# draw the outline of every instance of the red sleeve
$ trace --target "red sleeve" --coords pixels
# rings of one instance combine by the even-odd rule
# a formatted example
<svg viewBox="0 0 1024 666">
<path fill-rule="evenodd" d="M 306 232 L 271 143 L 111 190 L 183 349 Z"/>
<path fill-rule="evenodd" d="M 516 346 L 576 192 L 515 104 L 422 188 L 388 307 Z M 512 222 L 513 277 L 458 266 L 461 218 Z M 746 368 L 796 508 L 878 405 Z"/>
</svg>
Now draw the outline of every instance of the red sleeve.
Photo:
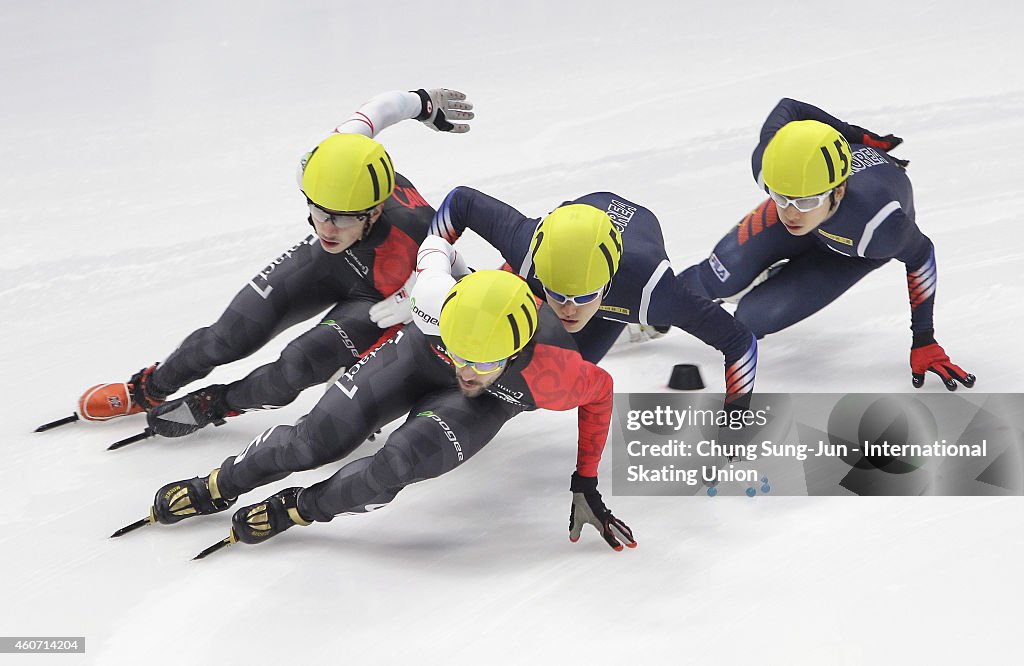
<svg viewBox="0 0 1024 666">
<path fill-rule="evenodd" d="M 410 236 L 393 225 L 388 236 L 375 250 L 373 269 L 373 285 L 383 296 L 389 296 L 402 287 L 415 268 L 418 245 Z"/>
<path fill-rule="evenodd" d="M 578 407 L 578 428 L 579 432 L 577 470 L 581 476 L 597 477 L 598 468 L 609 431 L 613 402 L 613 380 L 607 372 L 582 358 L 577 351 L 544 344 L 537 344 L 530 364 L 521 372 L 538 408 L 563 411 Z"/>
</svg>

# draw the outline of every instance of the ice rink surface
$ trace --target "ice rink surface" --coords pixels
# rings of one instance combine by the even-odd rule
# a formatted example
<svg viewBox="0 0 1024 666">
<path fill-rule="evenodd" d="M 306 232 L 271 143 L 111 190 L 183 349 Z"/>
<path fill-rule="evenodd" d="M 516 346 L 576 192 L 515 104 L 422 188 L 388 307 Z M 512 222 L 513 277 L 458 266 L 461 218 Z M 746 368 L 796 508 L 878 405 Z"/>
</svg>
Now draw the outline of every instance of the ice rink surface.
<svg viewBox="0 0 1024 666">
<path fill-rule="evenodd" d="M 978 376 L 977 392 L 1019 392 L 1024 384 L 1020 345 L 1024 149 L 1023 8 L 1012 2 L 717 3 L 523 2 L 514 3 L 64 2 L 5 3 L 0 9 L 0 218 L 0 380 L 3 384 L 0 538 L 0 635 L 87 637 L 85 655 L 0 656 L 0 663 L 195 664 L 548 664 L 997 664 L 1017 662 L 1024 510 L 1021 498 L 614 497 L 605 486 L 607 504 L 635 530 L 639 548 L 615 554 L 591 530 L 574 546 L 565 538 L 575 446 L 575 414 L 542 412 L 519 416 L 471 463 L 444 477 L 408 488 L 385 510 L 292 531 L 260 547 L 237 546 L 199 563 L 189 558 L 228 533 L 228 513 L 108 540 L 113 530 L 144 515 L 159 485 L 209 471 L 269 425 L 292 422 L 313 406 L 322 389 L 312 388 L 286 409 L 247 415 L 183 440 L 151 441 L 108 454 L 108 443 L 142 430 L 142 417 L 31 434 L 36 424 L 71 413 L 78 394 L 95 383 L 119 380 L 168 354 L 189 331 L 211 322 L 252 275 L 309 231 L 294 176 L 297 159 L 363 102 L 382 90 L 446 87 L 467 91 L 479 112 L 469 135 L 450 137 L 409 121 L 380 135 L 396 165 L 435 207 L 455 184 L 472 185 L 536 217 L 581 194 L 608 189 L 652 209 L 660 217 L 675 270 L 697 261 L 762 198 L 750 176 L 749 157 L 765 115 L 783 95 L 809 101 L 853 123 L 906 139 L 896 154 L 912 161 L 918 224 L 935 241 L 938 266 L 936 337 L 956 361 Z M 826 310 L 762 342 L 757 389 L 763 392 L 909 392 L 909 313 L 903 266 L 894 262 L 877 271 Z M 711 391 L 723 389 L 719 354 L 676 330 L 661 341 L 615 349 L 603 362 L 621 391 L 662 391 L 673 362 L 699 363 Z M 217 370 L 205 382 L 230 381 L 270 359 L 302 328 L 287 332 L 249 359 Z M 244 496 L 254 502 L 287 485 L 308 485 L 337 469 L 334 464 Z M 459 242 L 477 266 L 496 258 L 475 238 Z M 933 375 L 924 390 L 944 391 Z"/>
</svg>

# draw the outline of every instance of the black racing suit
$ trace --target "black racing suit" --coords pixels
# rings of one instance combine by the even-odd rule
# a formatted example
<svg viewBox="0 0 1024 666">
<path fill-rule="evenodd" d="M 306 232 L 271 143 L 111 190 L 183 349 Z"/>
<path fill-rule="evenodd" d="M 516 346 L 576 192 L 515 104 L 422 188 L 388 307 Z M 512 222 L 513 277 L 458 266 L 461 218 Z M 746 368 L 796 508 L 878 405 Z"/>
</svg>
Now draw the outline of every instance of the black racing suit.
<svg viewBox="0 0 1024 666">
<path fill-rule="evenodd" d="M 396 173 L 396 192 L 384 202 L 382 214 L 367 237 L 339 255 L 325 252 L 315 235 L 308 236 L 269 264 L 246 284 L 215 323 L 192 333 L 154 372 L 151 382 L 156 393 L 170 395 L 182 387 L 209 374 L 214 368 L 249 356 L 283 330 L 329 309 L 318 324 L 288 344 L 277 360 L 254 370 L 246 377 L 228 385 L 225 395 L 226 407 L 235 411 L 279 407 L 291 403 L 303 389 L 326 381 L 340 369 L 352 365 L 365 350 L 394 331 L 385 331 L 369 320 L 368 311 L 371 306 L 400 289 L 415 268 L 417 248 L 426 235 L 434 211 L 406 178 Z"/>
<path fill-rule="evenodd" d="M 308 520 L 329 521 L 337 514 L 369 511 L 389 503 L 404 486 L 450 471 L 480 451 L 509 419 L 521 412 L 539 408 L 559 410 L 579 408 L 579 432 L 577 469 L 583 476 L 595 476 L 609 428 L 613 386 L 607 372 L 582 359 L 571 338 L 549 307 L 541 306 L 537 333 L 528 345 L 507 364 L 498 380 L 477 398 L 467 398 L 459 390 L 455 375 L 439 338 L 427 335 L 410 325 L 363 358 L 334 384 L 309 414 L 293 426 L 275 426 L 254 439 L 243 452 L 223 461 L 218 478 L 220 492 L 230 498 L 283 478 L 292 472 L 311 469 L 349 456 L 372 432 L 407 412 L 406 421 L 390 435 L 384 446 L 373 455 L 351 462 L 325 480 L 301 491 L 298 510 Z"/>
</svg>

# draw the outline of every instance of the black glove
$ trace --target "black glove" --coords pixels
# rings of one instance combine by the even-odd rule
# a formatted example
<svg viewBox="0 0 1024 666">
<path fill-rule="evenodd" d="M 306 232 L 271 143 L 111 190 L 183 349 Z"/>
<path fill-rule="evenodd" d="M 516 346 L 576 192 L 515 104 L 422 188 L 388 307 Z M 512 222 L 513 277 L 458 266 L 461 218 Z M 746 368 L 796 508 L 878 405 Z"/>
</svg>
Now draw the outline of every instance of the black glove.
<svg viewBox="0 0 1024 666">
<path fill-rule="evenodd" d="M 628 547 L 635 548 L 637 544 L 629 527 L 611 513 L 604 504 L 597 488 L 597 477 L 585 477 L 573 472 L 570 489 L 573 493 L 573 497 L 569 520 L 569 539 L 574 543 L 580 539 L 583 525 L 588 523 L 595 527 L 610 547 L 617 551 L 622 551 L 623 545 L 619 539 L 623 540 Z"/>
<path fill-rule="evenodd" d="M 473 107 L 472 103 L 466 102 L 466 95 L 458 91 L 441 88 L 428 90 L 420 89 L 413 91 L 421 98 L 421 112 L 415 118 L 436 131 L 463 133 L 470 131 L 470 126 L 465 123 L 452 123 L 451 120 L 470 120 L 474 118 Z"/>
<path fill-rule="evenodd" d="M 933 331 L 924 333 L 915 333 L 911 351 L 910 361 L 912 372 L 912 384 L 916 388 L 923 386 L 926 372 L 932 372 L 939 376 L 948 391 L 957 391 L 957 381 L 967 388 L 972 388 L 976 381 L 976 377 L 966 372 L 959 366 L 953 363 L 940 345 L 935 341 Z"/>
<path fill-rule="evenodd" d="M 295 525 L 308 525 L 312 522 L 305 519 L 298 513 L 297 500 L 302 488 L 294 487 L 283 490 L 260 503 L 241 508 L 233 514 L 231 532 L 233 540 L 251 544 L 261 543 Z"/>
<path fill-rule="evenodd" d="M 862 144 L 880 149 L 888 153 L 902 143 L 903 139 L 892 134 L 881 136 L 871 131 L 854 125 L 850 125 L 855 134 L 852 142 Z M 909 160 L 901 159 L 889 154 L 889 159 L 905 171 L 911 162 Z"/>
<path fill-rule="evenodd" d="M 902 143 L 903 139 L 892 134 L 888 134 L 884 136 L 879 135 L 869 130 L 851 124 L 851 127 L 858 136 L 852 142 L 859 143 L 880 149 L 886 152 L 890 152 Z"/>
</svg>

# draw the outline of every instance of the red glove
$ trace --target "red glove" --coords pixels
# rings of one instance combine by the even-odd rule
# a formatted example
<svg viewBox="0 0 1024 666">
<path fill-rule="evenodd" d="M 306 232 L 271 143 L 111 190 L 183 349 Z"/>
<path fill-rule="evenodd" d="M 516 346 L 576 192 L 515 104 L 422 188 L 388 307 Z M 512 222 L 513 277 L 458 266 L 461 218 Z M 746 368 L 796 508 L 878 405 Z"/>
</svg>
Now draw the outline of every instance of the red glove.
<svg viewBox="0 0 1024 666">
<path fill-rule="evenodd" d="M 930 343 L 922 346 L 912 348 L 910 359 L 913 386 L 918 389 L 924 384 L 925 374 L 928 371 L 935 373 L 941 378 L 946 388 L 950 391 L 957 390 L 957 381 L 969 389 L 975 385 L 976 377 L 972 374 L 967 373 L 957 365 L 951 362 L 948 356 L 941 346 L 932 339 Z"/>
</svg>

